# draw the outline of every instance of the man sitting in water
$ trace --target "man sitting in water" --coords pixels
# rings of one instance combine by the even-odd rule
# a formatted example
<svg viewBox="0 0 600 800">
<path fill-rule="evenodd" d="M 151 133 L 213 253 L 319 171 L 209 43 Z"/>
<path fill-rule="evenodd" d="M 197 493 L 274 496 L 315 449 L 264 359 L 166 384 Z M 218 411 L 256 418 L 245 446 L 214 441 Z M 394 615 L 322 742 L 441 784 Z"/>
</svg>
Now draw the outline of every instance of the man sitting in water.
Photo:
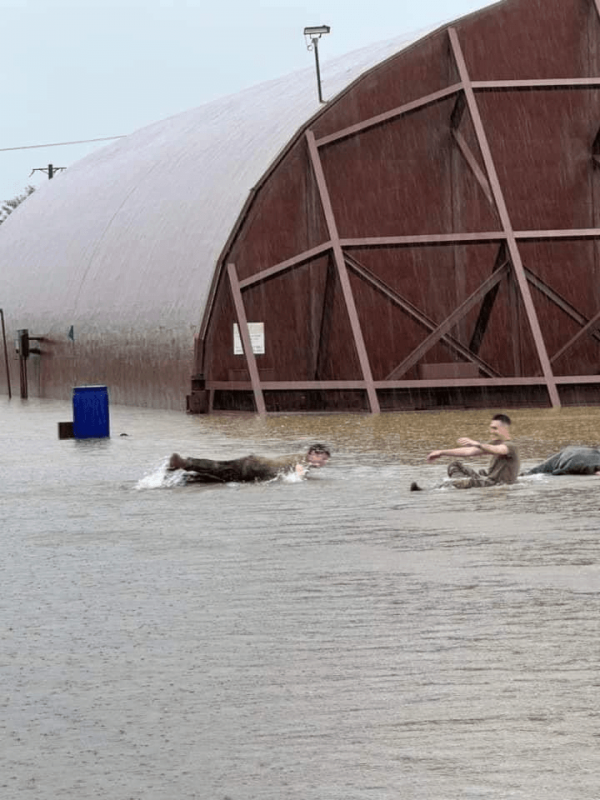
<svg viewBox="0 0 600 800">
<path fill-rule="evenodd" d="M 190 473 L 189 480 L 193 482 L 215 483 L 267 481 L 286 473 L 295 473 L 302 476 L 311 468 L 319 468 L 325 465 L 330 457 L 330 451 L 324 444 L 316 443 L 310 446 L 306 454 L 295 454 L 273 459 L 252 455 L 228 461 L 217 461 L 208 459 L 184 458 L 177 453 L 171 454 L 168 470 L 184 470 Z"/>
<path fill-rule="evenodd" d="M 520 464 L 518 449 L 511 440 L 510 431 L 511 420 L 506 414 L 496 414 L 489 425 L 492 438 L 487 444 L 465 437 L 458 438 L 459 448 L 444 450 L 435 450 L 429 453 L 427 461 L 432 462 L 443 456 L 458 457 L 476 457 L 486 455 L 492 456 L 488 469 L 477 472 L 460 461 L 453 461 L 448 467 L 448 476 L 457 479 L 450 482 L 455 488 L 464 489 L 514 483 L 518 477 Z M 410 489 L 414 491 L 421 490 L 417 483 L 412 483 Z"/>
<path fill-rule="evenodd" d="M 569 446 L 523 474 L 531 474 L 546 473 L 554 475 L 600 475 L 600 449 L 586 446 Z"/>
</svg>

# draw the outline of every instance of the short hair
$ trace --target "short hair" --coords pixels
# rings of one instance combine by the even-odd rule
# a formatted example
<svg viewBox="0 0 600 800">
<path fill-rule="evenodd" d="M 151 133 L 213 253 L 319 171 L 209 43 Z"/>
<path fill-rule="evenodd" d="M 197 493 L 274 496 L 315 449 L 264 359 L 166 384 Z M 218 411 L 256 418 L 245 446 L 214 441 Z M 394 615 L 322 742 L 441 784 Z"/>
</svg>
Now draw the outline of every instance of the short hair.
<svg viewBox="0 0 600 800">
<path fill-rule="evenodd" d="M 493 416 L 492 421 L 499 421 L 503 424 L 507 426 L 510 426 L 511 422 L 511 420 L 507 415 L 500 413 Z"/>
<path fill-rule="evenodd" d="M 329 457 L 331 456 L 330 449 L 325 445 L 321 443 L 313 443 L 308 449 L 308 454 L 313 453 L 320 454 L 324 454 Z"/>
</svg>

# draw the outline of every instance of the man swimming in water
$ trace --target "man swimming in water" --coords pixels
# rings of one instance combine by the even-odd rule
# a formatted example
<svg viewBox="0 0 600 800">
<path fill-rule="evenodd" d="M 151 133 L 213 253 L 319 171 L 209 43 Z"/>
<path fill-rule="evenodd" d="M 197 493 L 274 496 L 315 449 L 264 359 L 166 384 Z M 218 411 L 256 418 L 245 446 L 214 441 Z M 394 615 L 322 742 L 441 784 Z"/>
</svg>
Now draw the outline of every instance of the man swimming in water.
<svg viewBox="0 0 600 800">
<path fill-rule="evenodd" d="M 525 475 L 543 473 L 555 475 L 600 475 L 600 449 L 586 446 L 568 446 L 552 456 L 540 464 L 525 472 Z"/>
<path fill-rule="evenodd" d="M 450 482 L 455 488 L 464 489 L 514 483 L 518 477 L 520 464 L 518 449 L 511 440 L 510 429 L 511 420 L 506 414 L 496 414 L 490 424 L 491 442 L 485 443 L 465 437 L 458 438 L 458 448 L 443 450 L 435 450 L 429 453 L 427 461 L 431 463 L 441 457 L 477 457 L 485 455 L 492 455 L 488 469 L 477 471 L 459 461 L 453 461 L 448 467 L 448 477 L 455 479 Z M 417 491 L 421 488 L 414 482 L 410 486 L 411 491 Z"/>
<path fill-rule="evenodd" d="M 330 450 L 324 444 L 316 443 L 310 446 L 305 454 L 294 454 L 272 459 L 251 455 L 227 461 L 217 461 L 209 459 L 184 458 L 177 453 L 171 454 L 168 470 L 184 470 L 190 473 L 188 480 L 192 482 L 215 483 L 267 481 L 287 473 L 295 473 L 302 476 L 310 469 L 323 467 L 330 458 Z"/>
</svg>

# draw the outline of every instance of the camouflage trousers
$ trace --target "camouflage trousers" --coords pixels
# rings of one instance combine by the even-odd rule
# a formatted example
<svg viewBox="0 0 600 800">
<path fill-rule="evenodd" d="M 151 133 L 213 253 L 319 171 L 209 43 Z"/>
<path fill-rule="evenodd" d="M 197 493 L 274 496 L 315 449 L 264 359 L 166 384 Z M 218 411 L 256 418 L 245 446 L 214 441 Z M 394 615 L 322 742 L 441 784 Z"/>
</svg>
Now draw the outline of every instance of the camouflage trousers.
<svg viewBox="0 0 600 800">
<path fill-rule="evenodd" d="M 187 482 L 216 483 L 265 481 L 272 479 L 277 476 L 277 470 L 252 456 L 247 456 L 242 458 L 225 461 L 218 461 L 207 459 L 187 458 L 185 469 L 190 472 Z"/>
<path fill-rule="evenodd" d="M 487 487 L 496 485 L 495 481 L 491 479 L 486 475 L 485 470 L 478 472 L 459 461 L 454 461 L 448 465 L 448 477 L 453 478 L 452 484 L 455 488 L 462 489 L 466 489 L 478 487 Z"/>
</svg>

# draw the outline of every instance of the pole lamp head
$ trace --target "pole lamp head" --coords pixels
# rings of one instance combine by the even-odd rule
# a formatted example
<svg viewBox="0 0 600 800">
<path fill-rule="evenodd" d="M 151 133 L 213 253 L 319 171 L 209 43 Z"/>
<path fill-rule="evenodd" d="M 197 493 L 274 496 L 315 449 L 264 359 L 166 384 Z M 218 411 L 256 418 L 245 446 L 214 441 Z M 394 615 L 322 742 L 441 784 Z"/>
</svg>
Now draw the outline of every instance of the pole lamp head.
<svg viewBox="0 0 600 800">
<path fill-rule="evenodd" d="M 314 44 L 321 36 L 325 34 L 329 34 L 331 29 L 330 26 L 324 25 L 319 26 L 308 26 L 304 28 L 304 35 L 306 38 L 307 44 L 307 48 L 311 49 Z"/>
</svg>

